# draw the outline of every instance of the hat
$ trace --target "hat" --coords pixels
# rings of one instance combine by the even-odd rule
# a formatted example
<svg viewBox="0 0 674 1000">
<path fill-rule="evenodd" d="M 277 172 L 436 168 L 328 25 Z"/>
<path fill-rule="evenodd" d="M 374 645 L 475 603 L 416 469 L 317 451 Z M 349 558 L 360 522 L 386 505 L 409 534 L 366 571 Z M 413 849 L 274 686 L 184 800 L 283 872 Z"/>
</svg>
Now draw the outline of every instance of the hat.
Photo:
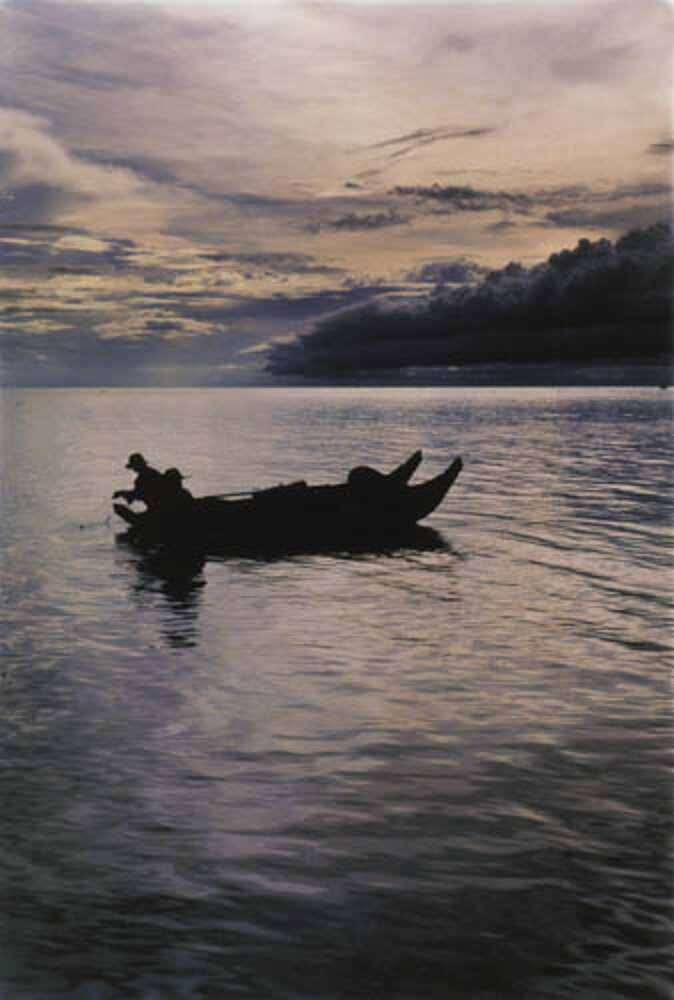
<svg viewBox="0 0 674 1000">
<path fill-rule="evenodd" d="M 180 471 L 176 468 L 170 468 L 165 471 L 164 476 L 170 479 L 175 479 L 181 481 L 185 478 Z"/>
<path fill-rule="evenodd" d="M 134 468 L 134 466 L 138 464 L 145 465 L 146 462 L 142 454 L 138 453 L 132 453 L 129 457 L 126 464 L 126 468 Z"/>
</svg>

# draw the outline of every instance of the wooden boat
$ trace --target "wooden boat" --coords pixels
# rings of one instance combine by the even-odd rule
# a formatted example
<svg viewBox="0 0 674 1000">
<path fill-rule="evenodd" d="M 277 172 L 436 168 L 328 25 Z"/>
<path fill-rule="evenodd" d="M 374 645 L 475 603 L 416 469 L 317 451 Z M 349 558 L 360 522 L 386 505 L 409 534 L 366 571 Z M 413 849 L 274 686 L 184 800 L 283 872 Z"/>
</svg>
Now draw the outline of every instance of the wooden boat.
<svg viewBox="0 0 674 1000">
<path fill-rule="evenodd" d="M 461 471 L 463 461 L 457 457 L 444 472 L 414 486 L 408 482 L 422 460 L 421 452 L 415 452 L 408 460 L 387 475 L 365 467 L 353 468 L 344 484 L 311 486 L 303 481 L 252 492 L 248 495 L 229 498 L 225 495 L 196 498 L 190 506 L 179 511 L 135 511 L 125 504 L 114 503 L 114 510 L 129 526 L 129 538 L 140 543 L 168 542 L 194 546 L 211 552 L 278 549 L 289 550 L 342 546 L 382 540 L 409 530 L 438 507 Z"/>
</svg>

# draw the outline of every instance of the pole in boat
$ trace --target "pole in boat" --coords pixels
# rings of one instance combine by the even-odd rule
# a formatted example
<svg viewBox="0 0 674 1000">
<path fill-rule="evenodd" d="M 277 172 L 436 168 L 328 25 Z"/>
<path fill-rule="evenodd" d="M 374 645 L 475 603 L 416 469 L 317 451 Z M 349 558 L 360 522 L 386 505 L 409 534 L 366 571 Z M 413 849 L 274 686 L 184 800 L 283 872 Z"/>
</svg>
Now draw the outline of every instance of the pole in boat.
<svg viewBox="0 0 674 1000">
<path fill-rule="evenodd" d="M 244 490 L 242 491 L 232 492 L 217 494 L 212 494 L 202 499 L 224 499 L 245 497 L 249 497 L 260 491 L 252 490 Z"/>
</svg>

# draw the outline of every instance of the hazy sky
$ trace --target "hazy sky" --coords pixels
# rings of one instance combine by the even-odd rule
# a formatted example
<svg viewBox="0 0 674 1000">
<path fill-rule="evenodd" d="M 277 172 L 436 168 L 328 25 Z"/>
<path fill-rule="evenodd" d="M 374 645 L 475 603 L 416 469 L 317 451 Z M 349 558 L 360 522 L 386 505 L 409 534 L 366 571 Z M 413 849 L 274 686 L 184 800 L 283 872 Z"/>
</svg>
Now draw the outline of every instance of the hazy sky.
<svg viewBox="0 0 674 1000">
<path fill-rule="evenodd" d="M 427 294 L 443 274 L 448 281 L 516 260 L 529 265 L 583 238 L 609 237 L 669 217 L 672 143 L 671 92 L 672 6 L 655 0 L 395 0 L 267 0 L 149 3 L 0 0 L 0 357 L 6 382 L 216 384 L 247 378 L 263 361 L 266 344 L 310 330 L 317 319 L 355 303 Z"/>
</svg>

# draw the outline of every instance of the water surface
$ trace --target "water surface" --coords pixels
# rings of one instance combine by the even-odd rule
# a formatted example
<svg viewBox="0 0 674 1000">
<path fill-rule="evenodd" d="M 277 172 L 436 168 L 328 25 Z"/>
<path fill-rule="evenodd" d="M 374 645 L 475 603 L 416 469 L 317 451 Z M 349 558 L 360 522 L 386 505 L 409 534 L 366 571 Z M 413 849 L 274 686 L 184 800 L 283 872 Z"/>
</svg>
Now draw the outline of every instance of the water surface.
<svg viewBox="0 0 674 1000">
<path fill-rule="evenodd" d="M 386 389 L 16 391 L 2 394 L 3 604 L 0 847 L 4 898 L 0 937 L 0 996 L 14 998 L 371 998 L 643 998 L 668 997 L 671 883 L 666 851 L 671 830 L 671 478 L 670 394 L 653 389 Z M 300 556 L 270 561 L 236 558 L 181 563 L 140 554 L 115 537 L 124 528 L 110 517 L 109 496 L 131 482 L 123 467 L 129 451 L 141 450 L 161 467 L 178 465 L 196 495 L 302 479 L 335 483 L 355 463 L 391 468 L 419 446 L 426 456 L 417 478 L 434 474 L 462 453 L 466 468 L 444 504 L 427 522 L 443 538 L 442 548 Z"/>
</svg>

